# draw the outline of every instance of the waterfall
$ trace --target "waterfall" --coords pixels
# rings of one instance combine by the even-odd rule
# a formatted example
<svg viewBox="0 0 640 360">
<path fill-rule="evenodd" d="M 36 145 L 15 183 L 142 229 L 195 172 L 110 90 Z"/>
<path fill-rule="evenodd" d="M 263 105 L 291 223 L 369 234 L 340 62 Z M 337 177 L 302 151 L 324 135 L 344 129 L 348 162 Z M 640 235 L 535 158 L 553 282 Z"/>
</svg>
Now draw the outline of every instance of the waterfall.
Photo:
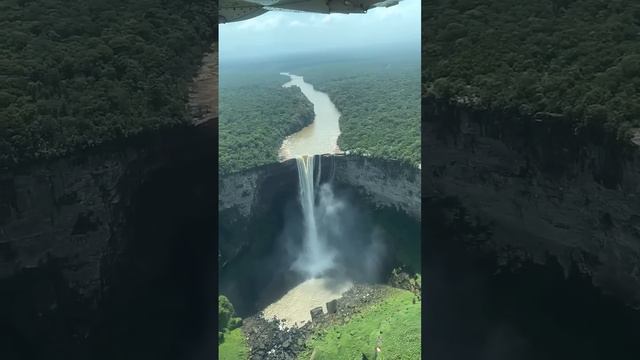
<svg viewBox="0 0 640 360">
<path fill-rule="evenodd" d="M 309 278 L 318 277 L 333 266 L 333 254 L 330 250 L 324 238 L 320 234 L 318 227 L 318 220 L 316 214 L 316 206 L 315 202 L 316 194 L 316 189 L 319 183 L 319 177 L 315 180 L 314 171 L 314 155 L 303 155 L 296 158 L 299 182 L 299 199 L 302 209 L 304 233 L 303 233 L 302 250 L 298 258 L 293 264 L 293 268 L 302 273 Z"/>
<path fill-rule="evenodd" d="M 315 215 L 315 207 L 314 164 L 314 156 L 304 156 L 296 158 L 298 170 L 300 200 L 303 213 L 304 228 L 305 232 L 304 237 L 304 245 L 314 252 L 318 247 L 318 238 L 317 223 Z"/>
<path fill-rule="evenodd" d="M 315 180 L 315 187 L 317 188 L 319 187 L 319 183 L 321 178 L 321 169 L 322 169 L 321 165 L 321 161 L 322 157 L 320 156 L 318 156 L 318 173 Z"/>
</svg>

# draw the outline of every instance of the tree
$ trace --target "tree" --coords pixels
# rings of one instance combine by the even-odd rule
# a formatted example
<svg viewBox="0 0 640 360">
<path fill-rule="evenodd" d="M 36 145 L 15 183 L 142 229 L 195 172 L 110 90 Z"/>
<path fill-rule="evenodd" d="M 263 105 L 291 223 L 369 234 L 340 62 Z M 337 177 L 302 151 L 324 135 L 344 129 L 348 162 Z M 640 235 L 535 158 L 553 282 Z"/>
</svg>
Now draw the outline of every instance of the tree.
<svg viewBox="0 0 640 360">
<path fill-rule="evenodd" d="M 219 330 L 223 331 L 228 328 L 231 319 L 235 312 L 233 307 L 230 301 L 223 295 L 218 296 L 218 312 Z"/>
</svg>

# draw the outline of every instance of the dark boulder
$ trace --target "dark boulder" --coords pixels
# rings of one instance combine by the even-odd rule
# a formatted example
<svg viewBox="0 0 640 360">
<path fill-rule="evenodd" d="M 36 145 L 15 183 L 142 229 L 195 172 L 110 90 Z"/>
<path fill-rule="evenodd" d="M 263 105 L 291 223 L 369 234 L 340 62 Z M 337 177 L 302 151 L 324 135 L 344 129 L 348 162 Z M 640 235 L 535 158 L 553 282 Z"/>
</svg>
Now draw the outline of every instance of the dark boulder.
<svg viewBox="0 0 640 360">
<path fill-rule="evenodd" d="M 316 307 L 310 311 L 312 321 L 315 322 L 320 319 L 321 319 L 324 314 L 322 307 Z"/>
<path fill-rule="evenodd" d="M 327 313 L 330 314 L 336 313 L 337 309 L 337 300 L 333 300 L 326 303 Z"/>
</svg>

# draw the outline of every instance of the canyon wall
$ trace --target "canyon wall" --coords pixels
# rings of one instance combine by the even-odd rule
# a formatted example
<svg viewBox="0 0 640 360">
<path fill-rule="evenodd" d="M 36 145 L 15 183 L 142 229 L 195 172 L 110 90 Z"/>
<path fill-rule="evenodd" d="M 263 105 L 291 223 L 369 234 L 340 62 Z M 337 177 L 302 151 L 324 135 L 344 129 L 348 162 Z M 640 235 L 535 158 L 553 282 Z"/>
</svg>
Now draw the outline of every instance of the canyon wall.
<svg viewBox="0 0 640 360">
<path fill-rule="evenodd" d="M 373 203 L 377 206 L 394 207 L 420 222 L 421 214 L 421 173 L 419 168 L 407 164 L 389 160 L 355 156 L 336 156 L 335 161 L 335 170 L 331 169 L 334 173 L 336 181 L 355 187 Z"/>
<path fill-rule="evenodd" d="M 219 192 L 218 205 L 220 226 L 224 231 L 219 240 L 219 257 L 222 265 L 232 259 L 244 248 L 252 242 L 247 233 L 249 224 L 253 219 L 263 216 L 268 211 L 272 211 L 274 204 L 292 196 L 297 196 L 298 186 L 297 167 L 294 158 L 284 162 L 271 164 L 250 169 L 242 172 L 221 176 L 219 180 Z M 420 194 L 421 182 L 420 169 L 400 162 L 352 155 L 342 155 L 332 156 L 326 155 L 321 158 L 320 176 L 323 182 L 331 179 L 337 183 L 353 187 L 375 206 L 391 207 L 403 212 L 420 221 Z"/>
<path fill-rule="evenodd" d="M 61 260 L 62 271 L 71 288 L 83 295 L 96 299 L 101 289 L 101 274 L 105 262 L 114 248 L 109 246 L 109 241 L 116 241 L 121 235 L 122 212 L 118 209 L 127 206 L 132 185 L 140 181 L 148 165 L 144 164 L 144 157 L 137 153 L 124 151 L 112 154 L 97 154 L 84 157 L 67 158 L 44 164 L 30 166 L 0 175 L 1 190 L 0 199 L 0 279 L 12 276 L 23 270 L 37 268 L 53 258 Z"/>
<path fill-rule="evenodd" d="M 96 299 L 103 290 L 105 272 L 109 272 L 109 265 L 122 250 L 125 228 L 125 217 L 139 188 L 156 169 L 189 162 L 188 157 L 197 158 L 199 151 L 206 152 L 215 135 L 215 124 L 211 122 L 198 127 L 174 129 L 142 136 L 129 142 L 124 146 L 114 144 L 99 150 L 51 161 L 29 165 L 0 174 L 0 279 L 9 277 L 27 269 L 37 268 L 52 259 L 56 259 L 72 289 L 84 296 Z M 209 156 L 211 161 L 215 161 L 214 156 Z"/>
<path fill-rule="evenodd" d="M 484 229 L 484 236 L 476 236 L 474 245 L 495 251 L 503 264 L 513 264 L 525 259 L 544 264 L 550 257 L 560 262 L 568 273 L 572 267 L 591 276 L 595 285 L 622 298 L 635 307 L 640 305 L 640 181 L 640 163 L 635 145 L 618 140 L 603 128 L 593 125 L 582 128 L 553 114 L 538 114 L 534 117 L 522 117 L 517 114 L 472 110 L 464 106 L 426 98 L 423 102 L 423 145 L 424 163 L 423 202 L 429 205 L 446 198 L 455 199 L 462 207 L 448 210 L 450 220 L 466 224 L 475 229 Z"/>
<path fill-rule="evenodd" d="M 103 276 L 118 253 L 122 251 L 126 210 L 130 208 L 133 196 L 152 172 L 162 167 L 174 167 L 197 160 L 210 161 L 213 168 L 217 164 L 210 148 L 216 145 L 217 120 L 217 42 L 212 44 L 211 52 L 204 55 L 201 68 L 191 85 L 189 105 L 193 117 L 192 124 L 159 131 L 153 131 L 60 159 L 29 164 L 0 173 L 0 279 L 7 278 L 25 269 L 37 268 L 51 259 L 56 259 L 72 289 L 87 298 L 97 299 L 106 284 Z"/>
<path fill-rule="evenodd" d="M 356 187 L 376 205 L 394 207 L 419 220 L 420 216 L 420 196 L 421 182 L 420 169 L 409 165 L 391 160 L 378 159 L 354 155 L 324 155 L 320 161 L 322 168 L 320 172 L 323 181 L 331 177 L 337 182 Z M 297 169 L 294 158 L 280 163 L 276 163 L 262 166 L 231 174 L 220 176 L 218 207 L 221 214 L 236 213 L 237 217 L 229 220 L 234 221 L 250 217 L 254 207 L 260 203 L 257 199 L 259 193 L 268 193 L 278 190 L 268 186 L 275 186 L 280 189 L 285 186 L 297 186 Z"/>
<path fill-rule="evenodd" d="M 66 358 L 118 358 L 131 353 L 156 355 L 172 351 L 184 351 L 182 341 L 196 341 L 195 335 L 182 340 L 175 337 L 173 326 L 154 326 L 146 316 L 151 313 L 163 321 L 190 329 L 215 305 L 215 289 L 204 285 L 212 283 L 215 269 L 201 269 L 215 262 L 215 189 L 216 159 L 211 147 L 217 136 L 216 124 L 212 121 L 195 127 L 191 126 L 146 134 L 126 141 L 56 160 L 26 165 L 0 174 L 0 322 L 6 324 L 0 344 L 0 358 L 44 358 L 54 353 Z M 194 309 L 202 305 L 202 313 L 196 314 L 181 309 Z M 161 310 L 168 307 L 176 310 L 168 313 Z M 212 293 L 188 296 L 199 291 Z"/>
</svg>

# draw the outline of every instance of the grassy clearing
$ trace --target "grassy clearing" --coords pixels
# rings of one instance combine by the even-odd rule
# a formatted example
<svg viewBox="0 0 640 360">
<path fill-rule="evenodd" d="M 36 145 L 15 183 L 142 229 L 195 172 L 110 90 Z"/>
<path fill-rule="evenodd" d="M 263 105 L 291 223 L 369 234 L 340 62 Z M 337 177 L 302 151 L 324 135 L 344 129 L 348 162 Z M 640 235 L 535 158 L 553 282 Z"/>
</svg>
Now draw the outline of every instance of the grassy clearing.
<svg viewBox="0 0 640 360">
<path fill-rule="evenodd" d="M 374 359 L 375 346 L 380 338 L 381 353 L 376 360 L 407 359 L 413 360 L 421 358 L 421 306 L 419 301 L 413 303 L 414 295 L 409 291 L 397 289 L 393 289 L 385 300 L 373 305 L 357 315 L 347 324 L 332 326 L 314 337 L 308 344 L 308 351 L 301 355 L 299 359 L 310 359 L 314 350 L 313 360 L 334 359 L 348 359 L 361 360 L 364 353 L 368 359 Z"/>
<path fill-rule="evenodd" d="M 245 339 L 241 329 L 238 328 L 225 333 L 224 338 L 224 342 L 218 346 L 220 360 L 247 360 L 249 355 L 249 350 Z"/>
</svg>

